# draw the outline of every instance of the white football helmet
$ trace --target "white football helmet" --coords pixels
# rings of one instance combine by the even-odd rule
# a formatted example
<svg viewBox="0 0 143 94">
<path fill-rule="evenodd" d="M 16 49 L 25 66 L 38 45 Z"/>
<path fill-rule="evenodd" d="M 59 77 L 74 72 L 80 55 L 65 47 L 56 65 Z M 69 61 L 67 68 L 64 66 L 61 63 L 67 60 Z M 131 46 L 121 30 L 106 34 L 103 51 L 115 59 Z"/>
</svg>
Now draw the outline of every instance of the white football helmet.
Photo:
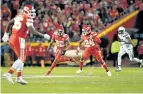
<svg viewBox="0 0 143 94">
<path fill-rule="evenodd" d="M 122 26 L 121 25 L 118 29 L 118 33 L 120 34 L 124 34 L 125 32 L 125 28 Z"/>
</svg>

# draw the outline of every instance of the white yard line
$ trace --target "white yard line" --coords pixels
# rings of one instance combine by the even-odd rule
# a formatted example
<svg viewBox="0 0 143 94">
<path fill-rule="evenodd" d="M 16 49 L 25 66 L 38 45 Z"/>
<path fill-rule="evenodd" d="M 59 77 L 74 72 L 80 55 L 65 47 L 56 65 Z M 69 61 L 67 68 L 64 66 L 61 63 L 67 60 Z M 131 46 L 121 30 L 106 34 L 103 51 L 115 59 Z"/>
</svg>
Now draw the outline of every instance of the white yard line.
<svg viewBox="0 0 143 94">
<path fill-rule="evenodd" d="M 23 78 L 82 78 L 95 77 L 93 76 L 89 76 L 87 75 L 88 76 L 84 75 L 86 76 L 80 75 L 52 75 L 48 76 L 42 75 L 30 75 L 32 76 L 28 75 L 24 75 L 26 76 L 23 76 Z M 0 77 L 3 78 L 4 78 L 4 76 Z M 16 78 L 14 75 L 13 78 Z"/>
</svg>

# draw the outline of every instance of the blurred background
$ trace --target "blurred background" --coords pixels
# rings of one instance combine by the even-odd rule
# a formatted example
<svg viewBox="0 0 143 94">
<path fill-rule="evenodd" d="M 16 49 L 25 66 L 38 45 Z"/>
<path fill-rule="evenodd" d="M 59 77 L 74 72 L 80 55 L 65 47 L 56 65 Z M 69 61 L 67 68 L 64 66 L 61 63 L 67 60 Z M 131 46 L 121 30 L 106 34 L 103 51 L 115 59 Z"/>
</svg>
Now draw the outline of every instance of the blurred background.
<svg viewBox="0 0 143 94">
<path fill-rule="evenodd" d="M 34 20 L 34 27 L 40 32 L 46 34 L 47 32 L 51 37 L 58 25 L 62 25 L 64 27 L 65 33 L 69 35 L 71 43 L 70 51 L 75 51 L 77 47 L 77 43 L 80 39 L 82 32 L 82 28 L 81 30 L 82 25 L 88 24 L 92 26 L 93 32 L 98 32 L 96 33 L 101 34 L 106 31 L 109 32 L 101 36 L 102 42 L 100 46 L 105 60 L 108 66 L 112 66 L 115 67 L 117 62 L 117 53 L 118 55 L 120 44 L 117 48 L 112 44 L 118 44 L 117 34 L 117 30 L 119 26 L 124 26 L 130 34 L 133 42 L 135 46 L 134 47 L 134 53 L 135 57 L 143 58 L 143 0 L 2 0 L 1 3 L 1 19 L 0 17 L 1 23 L 1 37 L 3 36 L 7 24 L 11 19 L 15 17 L 17 13 L 22 11 L 23 6 L 27 4 L 32 4 L 36 10 L 36 17 Z M 54 59 L 55 48 L 54 47 L 48 52 L 46 52 L 47 48 L 49 44 L 49 41 L 34 35 L 30 32 L 26 41 L 26 50 L 25 54 L 27 55 L 27 59 L 25 65 L 26 67 L 34 66 L 38 66 L 42 67 L 51 65 Z M 8 44 L 1 41 L 1 49 L 0 53 L 1 57 L 1 66 L 10 66 L 17 58 L 14 52 L 10 48 Z M 98 67 L 98 63 L 91 55 L 90 58 L 86 61 L 85 65 L 91 66 L 97 64 Z M 60 62 L 57 66 L 63 65 L 70 66 L 76 66 L 76 64 L 69 62 Z M 131 65 L 125 62 L 125 66 L 129 65 L 130 66 L 139 66 L 139 64 Z M 80 56 L 74 56 L 78 62 Z M 41 65 L 41 62 L 44 62 L 45 65 Z M 70 56 L 70 52 L 69 54 L 68 56 Z M 84 49 L 84 47 L 81 48 Z"/>
</svg>

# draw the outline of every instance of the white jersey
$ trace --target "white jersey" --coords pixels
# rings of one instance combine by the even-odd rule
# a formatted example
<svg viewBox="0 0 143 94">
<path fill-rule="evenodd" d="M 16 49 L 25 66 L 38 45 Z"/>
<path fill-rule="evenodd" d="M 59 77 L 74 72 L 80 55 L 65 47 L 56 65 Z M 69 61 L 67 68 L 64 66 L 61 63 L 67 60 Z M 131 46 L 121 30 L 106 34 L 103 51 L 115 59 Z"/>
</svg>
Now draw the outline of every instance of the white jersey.
<svg viewBox="0 0 143 94">
<path fill-rule="evenodd" d="M 130 36 L 129 33 L 125 32 L 124 34 L 118 34 L 119 39 L 120 37 L 121 45 L 126 44 L 131 44 L 129 40 L 127 39 L 131 37 Z"/>
</svg>

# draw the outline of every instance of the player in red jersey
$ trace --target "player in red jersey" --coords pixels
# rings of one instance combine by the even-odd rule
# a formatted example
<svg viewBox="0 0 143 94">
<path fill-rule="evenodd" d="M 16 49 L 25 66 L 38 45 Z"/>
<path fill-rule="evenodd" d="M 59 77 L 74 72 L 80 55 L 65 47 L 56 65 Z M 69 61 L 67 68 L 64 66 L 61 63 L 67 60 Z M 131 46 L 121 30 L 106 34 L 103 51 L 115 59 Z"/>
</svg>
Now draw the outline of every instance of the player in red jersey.
<svg viewBox="0 0 143 94">
<path fill-rule="evenodd" d="M 79 45 L 77 49 L 77 56 L 80 49 L 80 45 L 81 47 L 82 42 L 84 42 L 84 45 L 86 48 L 82 54 L 80 61 L 80 69 L 75 73 L 81 73 L 82 71 L 83 63 L 85 59 L 89 58 L 90 55 L 92 55 L 96 58 L 98 62 L 100 62 L 106 71 L 109 77 L 110 75 L 111 77 L 111 73 L 108 69 L 106 64 L 103 59 L 103 57 L 101 53 L 101 51 L 99 45 L 101 42 L 100 38 L 96 37 L 97 35 L 97 33 L 95 32 L 91 32 L 91 27 L 87 25 L 84 25 L 82 29 L 82 34 L 80 42 L 79 40 Z"/>
<path fill-rule="evenodd" d="M 56 31 L 56 32 L 53 33 L 50 45 L 49 46 L 47 51 L 49 51 L 49 50 L 53 44 L 55 40 L 56 44 L 56 48 L 57 46 L 55 57 L 55 59 L 50 68 L 46 75 L 49 75 L 53 69 L 56 65 L 57 62 L 60 62 L 69 61 L 77 63 L 76 62 L 73 58 L 64 57 L 64 55 L 66 51 L 67 50 L 68 50 L 70 46 L 69 37 L 67 34 L 65 34 L 62 26 L 59 26 Z"/>
<path fill-rule="evenodd" d="M 5 43 L 6 42 L 9 40 L 9 43 L 11 47 L 16 54 L 18 59 L 14 62 L 12 66 L 9 70 L 7 74 L 6 72 L 4 75 L 7 79 L 10 82 L 14 84 L 13 80 L 12 79 L 12 74 L 13 74 L 16 69 L 17 71 L 17 75 L 16 82 L 23 84 L 27 84 L 28 82 L 24 80 L 23 80 L 22 76 L 22 72 L 25 59 L 26 59 L 26 55 L 24 54 L 25 50 L 25 40 L 27 37 L 27 33 L 28 35 L 29 30 L 36 34 L 49 40 L 50 39 L 49 35 L 45 34 L 42 34 L 35 30 L 34 26 L 33 25 L 33 17 L 34 19 L 36 15 L 34 7 L 30 4 L 29 4 L 25 6 L 24 5 L 23 11 L 22 13 L 18 13 L 14 19 L 10 20 L 10 21 L 7 26 L 6 29 L 5 33 L 2 39 Z M 9 32 L 11 25 L 12 27 L 12 33 L 10 37 L 10 40 L 9 37 L 8 32 Z"/>
</svg>

